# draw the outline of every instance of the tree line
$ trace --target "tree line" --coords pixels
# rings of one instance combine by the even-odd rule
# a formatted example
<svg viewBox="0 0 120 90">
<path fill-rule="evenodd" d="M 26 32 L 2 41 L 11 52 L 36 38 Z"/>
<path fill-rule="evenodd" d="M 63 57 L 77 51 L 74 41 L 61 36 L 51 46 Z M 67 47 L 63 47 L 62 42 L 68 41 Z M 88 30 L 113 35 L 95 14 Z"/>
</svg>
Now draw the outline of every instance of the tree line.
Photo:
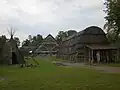
<svg viewBox="0 0 120 90">
<path fill-rule="evenodd" d="M 38 34 L 34 36 L 30 35 L 27 36 L 29 37 L 22 42 L 19 41 L 21 40 L 17 37 L 12 38 L 16 41 L 18 47 L 19 45 L 20 47 L 20 43 L 22 43 L 22 47 L 25 46 L 39 46 L 37 45 L 41 44 L 42 40 L 44 39 L 42 35 Z M 74 30 L 69 30 L 67 31 L 59 31 L 57 36 L 55 37 L 58 43 L 62 41 L 63 39 L 72 35 L 75 33 L 78 33 Z M 0 36 L 0 41 L 1 43 L 0 44 L 3 45 L 9 40 L 5 35 L 1 35 L 3 36 Z"/>
<path fill-rule="evenodd" d="M 1 36 L 0 37 L 0 44 L 1 46 L 6 43 L 9 39 L 4 35 L 3 35 Z M 12 38 L 17 42 L 17 46 L 20 46 L 20 39 L 17 37 Z"/>
<path fill-rule="evenodd" d="M 22 42 L 22 46 L 34 46 L 38 45 L 42 42 L 43 38 L 43 36 L 39 34 L 35 36 L 33 36 L 29 35 L 27 39 Z"/>
<path fill-rule="evenodd" d="M 105 17 L 106 23 L 104 26 L 104 29 L 107 30 L 107 36 L 109 40 L 111 43 L 115 43 L 120 42 L 120 0 L 106 0 L 104 4 L 106 7 L 107 8 L 103 11 L 108 15 Z"/>
<path fill-rule="evenodd" d="M 42 40 L 44 39 L 42 35 L 39 34 L 35 36 L 28 35 L 28 38 L 22 42 L 22 46 L 36 46 L 40 44 L 41 44 Z M 72 35 L 75 33 L 78 33 L 74 30 L 69 30 L 67 31 L 59 31 L 56 37 L 55 37 L 58 43 L 62 41 L 63 39 Z"/>
</svg>

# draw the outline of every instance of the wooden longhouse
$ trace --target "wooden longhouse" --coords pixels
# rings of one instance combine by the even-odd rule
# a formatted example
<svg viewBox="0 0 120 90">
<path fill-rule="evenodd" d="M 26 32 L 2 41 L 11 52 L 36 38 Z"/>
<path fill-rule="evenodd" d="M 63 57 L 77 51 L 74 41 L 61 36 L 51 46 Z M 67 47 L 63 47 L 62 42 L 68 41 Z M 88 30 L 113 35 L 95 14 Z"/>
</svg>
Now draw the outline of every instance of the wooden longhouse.
<svg viewBox="0 0 120 90">
<path fill-rule="evenodd" d="M 88 62 L 94 60 L 92 61 L 97 62 L 96 54 L 99 50 L 100 54 L 100 62 L 113 62 L 117 61 L 118 51 L 117 53 L 118 49 L 115 47 L 110 45 L 107 39 L 106 35 L 102 29 L 96 26 L 92 26 L 87 28 L 86 29 L 79 32 L 78 33 L 71 36 L 63 40 L 60 45 L 58 53 L 58 57 L 65 59 L 67 59 L 74 62 Z"/>
</svg>

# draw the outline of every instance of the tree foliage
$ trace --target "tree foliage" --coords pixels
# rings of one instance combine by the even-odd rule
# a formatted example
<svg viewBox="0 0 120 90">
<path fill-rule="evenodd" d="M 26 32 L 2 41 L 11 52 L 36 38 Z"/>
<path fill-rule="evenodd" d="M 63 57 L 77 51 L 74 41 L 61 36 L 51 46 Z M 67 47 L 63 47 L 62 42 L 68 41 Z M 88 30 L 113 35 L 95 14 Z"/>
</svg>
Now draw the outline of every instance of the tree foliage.
<svg viewBox="0 0 120 90">
<path fill-rule="evenodd" d="M 5 35 L 1 35 L 3 36 L 0 36 L 0 58 L 1 60 L 0 61 L 3 59 L 3 47 L 6 42 L 7 39 Z M 0 62 L 0 63 L 1 63 L 2 62 Z"/>
<path fill-rule="evenodd" d="M 59 42 L 61 42 L 63 39 L 68 37 L 72 35 L 78 33 L 74 30 L 70 30 L 66 31 L 59 31 L 57 37 L 56 35 L 56 40 Z"/>
<path fill-rule="evenodd" d="M 109 35 L 110 34 L 113 34 L 112 38 L 113 37 L 113 35 L 115 40 L 113 41 L 117 41 L 119 39 L 120 31 L 120 0 L 106 0 L 106 2 L 104 3 L 106 7 L 105 13 L 108 15 L 105 17 L 106 21 L 106 23 L 104 27 L 107 31 Z"/>
<path fill-rule="evenodd" d="M 67 37 L 67 36 L 66 32 L 62 31 L 59 31 L 57 36 L 56 37 L 57 42 L 61 42 L 63 39 Z"/>
<path fill-rule="evenodd" d="M 42 41 L 43 39 L 42 35 L 38 34 L 37 35 L 32 37 L 30 34 L 28 37 L 28 39 L 27 39 L 22 42 L 22 46 L 35 46 L 39 45 Z"/>
<path fill-rule="evenodd" d="M 18 37 L 14 37 L 14 40 L 16 41 L 18 48 L 20 45 L 20 39 Z"/>
<path fill-rule="evenodd" d="M 5 35 L 1 35 L 3 36 L 0 36 L 0 43 L 1 45 L 5 43 L 7 39 Z"/>
<path fill-rule="evenodd" d="M 30 44 L 30 40 L 27 39 L 22 42 L 22 46 L 29 46 Z"/>
<path fill-rule="evenodd" d="M 66 30 L 67 37 L 71 36 L 77 33 L 75 30 L 68 30 L 67 32 Z"/>
<path fill-rule="evenodd" d="M 115 33 L 111 31 L 110 33 L 110 30 L 107 34 L 108 41 L 112 43 L 116 41 L 115 38 Z"/>
</svg>

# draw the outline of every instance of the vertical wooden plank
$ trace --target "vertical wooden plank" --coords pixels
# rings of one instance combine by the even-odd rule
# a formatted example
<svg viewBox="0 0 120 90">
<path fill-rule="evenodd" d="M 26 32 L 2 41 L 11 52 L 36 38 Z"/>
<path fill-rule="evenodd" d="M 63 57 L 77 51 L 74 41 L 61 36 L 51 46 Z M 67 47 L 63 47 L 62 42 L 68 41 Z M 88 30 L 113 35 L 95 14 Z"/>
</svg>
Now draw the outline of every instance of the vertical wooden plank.
<svg viewBox="0 0 120 90">
<path fill-rule="evenodd" d="M 109 59 L 108 51 L 106 51 L 106 57 L 107 55 L 106 64 Z"/>
<path fill-rule="evenodd" d="M 119 49 L 117 49 L 116 53 L 117 52 L 116 56 L 116 60 L 115 64 L 119 59 Z"/>
<path fill-rule="evenodd" d="M 91 61 L 93 65 L 93 60 L 94 62 L 93 57 L 93 48 L 92 51 L 92 60 Z"/>
<path fill-rule="evenodd" d="M 84 62 L 85 64 L 87 54 L 85 53 L 87 53 L 86 50 L 87 50 L 84 46 L 84 57 L 83 55 Z"/>
<path fill-rule="evenodd" d="M 89 48 L 89 63 L 91 61 L 90 52 L 91 50 Z"/>
</svg>

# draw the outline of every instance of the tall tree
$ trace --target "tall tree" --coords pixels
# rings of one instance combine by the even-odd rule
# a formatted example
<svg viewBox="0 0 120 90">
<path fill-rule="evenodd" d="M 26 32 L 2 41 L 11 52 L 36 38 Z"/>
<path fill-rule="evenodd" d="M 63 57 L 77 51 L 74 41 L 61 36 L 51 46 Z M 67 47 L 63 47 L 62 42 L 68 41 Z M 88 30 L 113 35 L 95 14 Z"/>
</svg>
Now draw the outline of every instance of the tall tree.
<svg viewBox="0 0 120 90">
<path fill-rule="evenodd" d="M 41 42 L 43 39 L 42 35 L 38 34 L 37 36 L 37 40 Z"/>
<path fill-rule="evenodd" d="M 41 43 L 43 39 L 42 35 L 38 34 L 37 37 L 37 44 L 40 44 Z"/>
<path fill-rule="evenodd" d="M 62 41 L 63 39 L 68 37 L 72 35 L 78 33 L 74 30 L 70 30 L 66 31 L 65 32 L 63 31 L 59 31 L 57 36 L 56 37 L 56 41 L 57 39 L 58 43 Z"/>
<path fill-rule="evenodd" d="M 41 43 L 43 39 L 42 35 L 38 34 L 39 35 L 33 36 L 32 41 L 32 45 L 36 46 L 40 44 Z"/>
<path fill-rule="evenodd" d="M 114 36 L 115 40 L 113 41 L 117 41 L 119 37 L 120 33 L 120 0 L 106 0 L 106 2 L 104 3 L 106 7 L 105 13 L 108 15 L 105 17 L 106 21 L 106 23 L 104 27 L 107 31 L 109 34 L 109 32 L 113 32 L 114 34 Z"/>
<path fill-rule="evenodd" d="M 42 41 L 43 39 L 42 35 L 38 34 L 39 35 L 33 36 L 29 35 L 28 38 L 29 39 L 27 39 L 22 42 L 22 46 L 35 46 L 39 45 Z"/>
<path fill-rule="evenodd" d="M 71 36 L 72 35 L 78 33 L 74 30 L 69 30 L 65 33 L 67 33 L 67 37 Z"/>
<path fill-rule="evenodd" d="M 30 45 L 30 41 L 27 39 L 22 42 L 22 46 L 29 46 Z"/>
<path fill-rule="evenodd" d="M 111 43 L 115 42 L 116 41 L 115 37 L 115 33 L 111 31 L 110 30 L 107 34 L 108 41 Z"/>
<path fill-rule="evenodd" d="M 29 41 L 32 42 L 32 35 L 29 35 L 28 38 Z"/>
<path fill-rule="evenodd" d="M 33 36 L 31 45 L 36 45 L 37 41 L 37 37 L 35 36 Z"/>
<path fill-rule="evenodd" d="M 7 39 L 5 35 L 1 35 L 3 36 L 0 36 L 0 63 L 2 63 L 3 57 L 3 47 L 6 42 Z"/>
<path fill-rule="evenodd" d="M 1 35 L 3 36 L 0 36 L 0 47 L 2 47 L 5 43 L 7 39 L 5 35 Z"/>
<path fill-rule="evenodd" d="M 62 41 L 63 39 L 67 37 L 67 33 L 63 31 L 59 31 L 57 36 L 56 37 L 56 41 L 57 39 L 58 43 Z"/>
</svg>

